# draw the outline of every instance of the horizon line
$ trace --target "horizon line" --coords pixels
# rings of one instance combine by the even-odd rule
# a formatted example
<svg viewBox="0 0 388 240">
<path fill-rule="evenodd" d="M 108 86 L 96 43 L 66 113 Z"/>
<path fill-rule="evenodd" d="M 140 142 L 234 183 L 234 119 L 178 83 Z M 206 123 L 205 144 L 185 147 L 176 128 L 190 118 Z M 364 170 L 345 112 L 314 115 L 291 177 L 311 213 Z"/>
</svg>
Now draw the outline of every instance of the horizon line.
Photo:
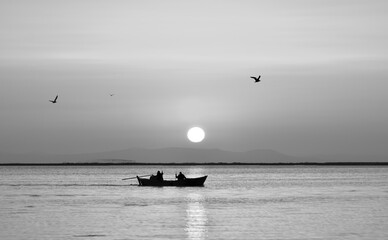
<svg viewBox="0 0 388 240">
<path fill-rule="evenodd" d="M 129 162 L 67 162 L 63 162 L 61 163 L 0 163 L 0 166 L 107 166 L 118 165 L 116 166 L 125 165 L 139 165 L 137 166 L 146 165 L 169 165 L 173 166 L 186 165 L 257 165 L 268 166 L 272 165 L 276 166 L 285 165 L 305 165 L 342 166 L 348 166 L 352 165 L 359 166 L 368 166 L 366 165 L 375 166 L 388 166 L 388 162 L 292 162 L 264 163 L 266 162 L 260 163 L 234 162 L 229 163 L 227 162 L 207 162 L 197 163 L 193 162 L 181 163 L 173 162 L 151 163 Z"/>
</svg>

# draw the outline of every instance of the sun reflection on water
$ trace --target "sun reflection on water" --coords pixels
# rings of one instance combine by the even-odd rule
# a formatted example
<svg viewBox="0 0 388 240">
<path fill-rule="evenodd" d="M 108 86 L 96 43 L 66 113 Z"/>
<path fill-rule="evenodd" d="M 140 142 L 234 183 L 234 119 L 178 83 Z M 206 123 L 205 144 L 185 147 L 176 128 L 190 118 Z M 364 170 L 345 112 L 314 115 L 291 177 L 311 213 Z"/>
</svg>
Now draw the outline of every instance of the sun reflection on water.
<svg viewBox="0 0 388 240">
<path fill-rule="evenodd" d="M 206 238 L 207 228 L 207 217 L 206 210 L 203 204 L 203 195 L 196 193 L 192 193 L 188 195 L 188 203 L 186 211 L 186 217 L 187 221 L 185 229 L 187 233 L 187 239 L 192 240 L 201 240 Z"/>
</svg>

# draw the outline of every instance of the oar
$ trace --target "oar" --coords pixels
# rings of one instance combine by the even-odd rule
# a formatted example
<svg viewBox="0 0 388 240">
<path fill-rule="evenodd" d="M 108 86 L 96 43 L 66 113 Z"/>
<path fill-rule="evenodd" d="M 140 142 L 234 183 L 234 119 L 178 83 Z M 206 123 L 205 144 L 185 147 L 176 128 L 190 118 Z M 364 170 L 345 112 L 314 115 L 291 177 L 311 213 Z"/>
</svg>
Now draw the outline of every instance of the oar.
<svg viewBox="0 0 388 240">
<path fill-rule="evenodd" d="M 150 176 L 153 174 L 149 174 L 149 175 L 135 176 L 137 177 L 124 178 L 121 180 L 135 179 L 133 178 L 142 177 Z"/>
</svg>

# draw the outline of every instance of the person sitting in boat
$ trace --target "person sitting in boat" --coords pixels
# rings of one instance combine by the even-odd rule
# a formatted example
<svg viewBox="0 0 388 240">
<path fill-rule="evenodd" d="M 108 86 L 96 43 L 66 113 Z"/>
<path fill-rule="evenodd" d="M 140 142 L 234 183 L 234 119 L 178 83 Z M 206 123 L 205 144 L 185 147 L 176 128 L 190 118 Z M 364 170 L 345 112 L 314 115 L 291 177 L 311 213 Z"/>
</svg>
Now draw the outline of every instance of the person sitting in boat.
<svg viewBox="0 0 388 240">
<path fill-rule="evenodd" d="M 158 171 L 156 175 L 156 179 L 160 181 L 163 181 L 163 172 Z"/>
<path fill-rule="evenodd" d="M 180 171 L 178 175 L 175 174 L 175 176 L 178 180 L 182 180 L 186 179 L 185 175 L 181 172 Z"/>
</svg>

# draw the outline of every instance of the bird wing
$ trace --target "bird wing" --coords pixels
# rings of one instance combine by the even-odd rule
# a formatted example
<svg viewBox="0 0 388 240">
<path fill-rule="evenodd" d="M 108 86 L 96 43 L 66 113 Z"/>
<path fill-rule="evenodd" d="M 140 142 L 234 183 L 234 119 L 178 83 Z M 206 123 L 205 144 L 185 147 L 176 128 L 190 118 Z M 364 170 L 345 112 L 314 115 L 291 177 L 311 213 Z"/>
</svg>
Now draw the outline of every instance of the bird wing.
<svg viewBox="0 0 388 240">
<path fill-rule="evenodd" d="M 252 78 L 256 80 L 257 78 L 252 76 L 249 78 Z"/>
<path fill-rule="evenodd" d="M 55 102 L 57 100 L 58 96 L 57 94 L 54 100 Z"/>
</svg>

